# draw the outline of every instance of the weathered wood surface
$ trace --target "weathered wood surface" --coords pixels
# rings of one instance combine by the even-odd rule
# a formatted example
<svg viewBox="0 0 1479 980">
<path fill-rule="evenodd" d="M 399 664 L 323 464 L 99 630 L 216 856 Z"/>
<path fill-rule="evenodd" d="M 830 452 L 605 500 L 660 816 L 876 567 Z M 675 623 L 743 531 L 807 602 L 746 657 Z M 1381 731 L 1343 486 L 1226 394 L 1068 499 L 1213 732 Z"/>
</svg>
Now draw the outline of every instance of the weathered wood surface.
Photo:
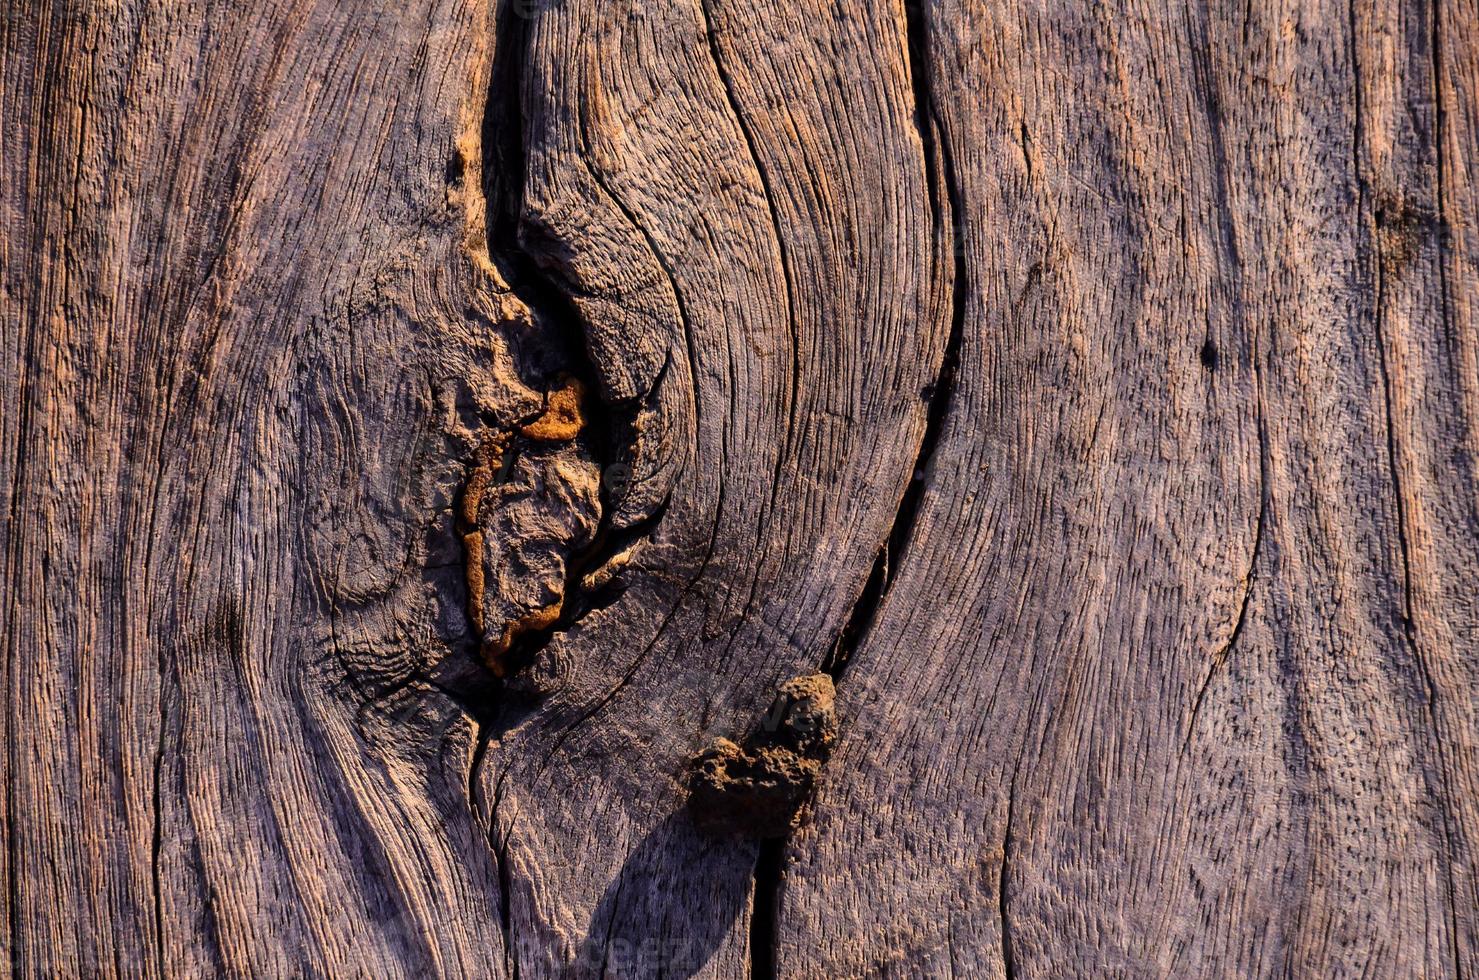
<svg viewBox="0 0 1479 980">
<path fill-rule="evenodd" d="M 1214 3 L 481 0 L 203 2 L 26 0 L 6 8 L 0 44 L 0 536 L 5 698 L 3 948 L 16 975 L 1479 976 L 1479 234 L 1479 9 L 1472 3 Z M 710 836 L 684 807 L 688 761 L 717 737 L 742 738 L 786 679 L 824 669 L 836 678 L 840 734 L 809 817 L 783 841 Z"/>
</svg>

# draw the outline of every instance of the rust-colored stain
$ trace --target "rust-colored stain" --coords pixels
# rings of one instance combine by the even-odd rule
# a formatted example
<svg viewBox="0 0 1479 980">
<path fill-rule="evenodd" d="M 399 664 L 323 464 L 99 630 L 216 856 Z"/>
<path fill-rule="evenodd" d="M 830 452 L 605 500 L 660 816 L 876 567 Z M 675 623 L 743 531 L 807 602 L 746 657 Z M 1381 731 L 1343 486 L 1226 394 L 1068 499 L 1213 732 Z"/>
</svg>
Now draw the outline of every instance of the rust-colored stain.
<svg viewBox="0 0 1479 980">
<path fill-rule="evenodd" d="M 484 660 L 497 677 L 505 677 L 509 671 L 509 665 L 504 659 L 518 637 L 523 634 L 549 628 L 557 622 L 562 612 L 563 600 L 561 599 L 548 606 L 533 610 L 506 624 L 497 639 L 485 639 L 482 649 Z"/>
<path fill-rule="evenodd" d="M 572 377 L 566 377 L 564 387 L 549 392 L 544 411 L 539 417 L 521 427 L 520 433 L 528 439 L 543 442 L 567 442 L 576 438 L 584 427 L 585 422 L 582 409 L 584 389 L 580 382 Z"/>
<path fill-rule="evenodd" d="M 506 657 L 519 636 L 549 628 L 559 621 L 563 606 L 563 595 L 557 595 L 551 604 L 529 611 L 499 627 L 488 622 L 484 606 L 487 578 L 485 563 L 484 502 L 502 467 L 515 436 L 539 443 L 567 443 L 577 438 L 586 426 L 582 407 L 585 391 L 578 379 L 562 375 L 559 386 L 547 393 L 541 413 L 526 423 L 483 437 L 468 475 L 457 511 L 464 552 L 469 622 L 482 638 L 481 653 L 488 667 L 501 678 L 511 672 Z"/>
</svg>

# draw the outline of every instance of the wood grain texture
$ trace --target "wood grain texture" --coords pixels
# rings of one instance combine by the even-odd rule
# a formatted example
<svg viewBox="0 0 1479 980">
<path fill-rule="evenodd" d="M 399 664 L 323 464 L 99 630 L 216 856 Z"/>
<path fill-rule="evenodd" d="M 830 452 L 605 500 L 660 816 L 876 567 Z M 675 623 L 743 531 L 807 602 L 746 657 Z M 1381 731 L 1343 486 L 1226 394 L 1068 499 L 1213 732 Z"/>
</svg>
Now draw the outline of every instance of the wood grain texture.
<svg viewBox="0 0 1479 980">
<path fill-rule="evenodd" d="M 945 296 L 934 266 L 918 263 L 915 249 L 933 238 L 928 179 L 903 60 L 906 27 L 899 8 L 833 19 L 822 4 L 765 11 L 723 3 L 644 5 L 571 2 L 538 9 L 527 26 L 521 89 L 528 168 L 521 205 L 522 244 L 573 301 L 604 396 L 612 406 L 637 401 L 633 493 L 645 502 L 637 515 L 616 503 L 616 525 L 650 515 L 646 499 L 666 498 L 664 514 L 625 565 L 623 597 L 553 637 L 532 667 L 542 699 L 532 706 L 509 703 L 488 725 L 489 746 L 476 774 L 510 891 L 508 912 L 519 974 L 666 971 L 731 977 L 746 972 L 755 845 L 704 839 L 680 811 L 686 761 L 711 740 L 749 726 L 784 679 L 816 668 L 834 644 L 892 522 L 925 426 L 926 398 L 946 341 Z M 667 474 L 663 494 L 642 492 L 649 471 Z"/>
<path fill-rule="evenodd" d="M 480 118 L 492 29 L 484 10 L 448 2 L 379 9 L 328 4 L 36 4 L 7 8 L 4 45 L 5 131 L 26 142 L 5 152 L 5 471 L 7 955 L 24 976 L 477 973 L 501 945 L 498 877 L 465 797 L 474 730 L 461 710 L 422 686 L 402 689 L 401 717 L 389 718 L 387 696 L 428 658 L 423 535 L 462 471 L 432 399 L 436 389 L 466 381 L 499 342 L 472 308 L 497 308 L 498 295 L 464 252 L 466 218 L 445 177 L 463 130 Z"/>
<path fill-rule="evenodd" d="M 789 975 L 1389 975 L 1460 976 L 1473 971 L 1474 536 L 1473 419 L 1472 324 L 1442 314 L 1467 214 L 1441 209 L 1437 129 L 1448 116 L 1434 87 L 1434 66 L 1472 62 L 1471 49 L 1434 46 L 1433 11 L 1419 5 L 1160 8 L 1154 5 L 931 5 L 923 17 L 936 110 L 956 175 L 967 285 L 960 372 L 913 536 L 875 624 L 838 688 L 855 711 L 814 827 L 791 843 L 779 958 Z"/>
<path fill-rule="evenodd" d="M 1217 3 L 940 0 L 413 0 L 409 3 L 25 0 L 0 17 L 0 637 L 4 682 L 0 948 L 16 976 L 1479 976 L 1479 9 L 1471 0 Z M 781 841 L 706 833 L 684 806 L 692 758 L 719 738 L 748 745 L 782 682 L 823 669 L 835 678 L 839 730 L 812 811 Z"/>
</svg>

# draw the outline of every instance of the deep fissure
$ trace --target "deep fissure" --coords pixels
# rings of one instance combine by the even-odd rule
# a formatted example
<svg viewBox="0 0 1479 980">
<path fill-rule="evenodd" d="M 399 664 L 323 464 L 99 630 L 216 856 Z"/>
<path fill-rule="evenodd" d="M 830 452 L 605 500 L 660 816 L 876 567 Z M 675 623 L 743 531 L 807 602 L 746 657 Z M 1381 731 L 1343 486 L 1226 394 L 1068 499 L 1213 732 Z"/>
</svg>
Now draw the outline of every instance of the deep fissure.
<svg viewBox="0 0 1479 980">
<path fill-rule="evenodd" d="M 590 445 L 600 474 L 601 513 L 592 544 L 569 559 L 561 615 L 552 627 L 521 637 L 507 653 L 513 673 L 531 661 L 553 637 L 608 599 L 599 589 L 587 595 L 579 583 L 611 548 L 610 520 L 615 510 L 606 476 L 620 452 L 615 444 L 620 429 L 609 406 L 601 403 L 579 313 L 568 294 L 545 274 L 524 245 L 521 230 L 527 155 L 523 82 L 529 62 L 533 17 L 515 7 L 519 0 L 500 0 L 495 13 L 493 63 L 481 126 L 481 179 L 486 211 L 488 258 L 499 267 L 515 296 L 525 304 L 538 327 L 548 331 L 566 359 L 565 369 L 584 389 L 584 417 L 591 433 Z M 505 834 L 499 830 L 497 792 L 486 814 L 479 813 L 479 776 L 486 753 L 496 734 L 497 718 L 506 706 L 507 684 L 492 683 L 486 670 L 480 669 L 474 679 L 435 685 L 462 708 L 474 724 L 475 746 L 468 770 L 467 799 L 479 818 L 485 820 L 498 878 L 500 897 L 498 913 L 504 940 L 505 965 L 514 979 L 521 973 L 513 932 L 512 885 Z M 651 518 L 615 537 L 622 548 L 649 529 L 662 515 L 661 507 Z M 469 637 L 471 657 L 482 667 L 482 635 Z M 464 582 L 464 598 L 472 618 L 473 589 Z M 465 555 L 465 561 L 481 560 L 481 556 Z M 485 425 L 496 426 L 496 420 L 483 419 Z"/>
<path fill-rule="evenodd" d="M 1005 980 L 1015 980 L 1017 973 L 1011 924 L 1008 912 L 1008 894 L 1010 863 L 1013 842 L 1012 829 L 1016 798 L 1016 783 L 1021 757 L 1019 753 L 1017 766 L 1014 770 L 1009 786 L 1001 849 L 1002 853 L 997 882 L 998 925 Z"/>
<path fill-rule="evenodd" d="M 1255 519 L 1252 545 L 1243 593 L 1229 638 L 1214 655 L 1211 663 L 1194 699 L 1182 748 L 1183 755 L 1190 746 L 1196 732 L 1201 710 L 1213 679 L 1224 666 L 1240 639 L 1246 623 L 1256 582 L 1262 544 L 1265 536 L 1271 485 L 1269 479 L 1269 449 L 1261 395 L 1262 379 L 1257 359 L 1258 353 L 1255 343 L 1253 369 L 1255 385 L 1259 390 L 1255 400 L 1260 479 L 1259 492 L 1259 506 Z"/>
<path fill-rule="evenodd" d="M 930 46 L 926 11 L 918 0 L 904 0 L 907 37 L 908 65 L 914 99 L 914 119 L 922 144 L 933 223 L 932 253 L 939 243 L 949 241 L 953 255 L 950 328 L 937 379 L 920 393 L 928 402 L 925 430 L 905 490 L 863 590 L 823 669 L 838 682 L 853 655 L 869 631 L 897 571 L 897 561 L 911 540 L 926 485 L 955 392 L 963 336 L 968 277 L 962 235 L 964 209 L 951 149 L 940 130 L 929 71 Z"/>
<path fill-rule="evenodd" d="M 752 980 L 773 980 L 777 977 L 776 940 L 780 885 L 783 877 L 784 852 L 788 838 L 761 840 L 756 861 L 756 883 L 752 905 L 749 934 Z M 767 883 L 770 887 L 760 888 L 762 882 Z"/>
<path fill-rule="evenodd" d="M 937 262 L 940 243 L 949 241 L 953 258 L 949 333 L 937 378 L 920 392 L 928 404 L 925 429 L 900 502 L 861 593 L 822 668 L 837 684 L 871 628 L 897 572 L 895 557 L 903 554 L 911 541 L 923 495 L 955 393 L 962 344 L 968 281 L 962 234 L 964 207 L 950 147 L 940 132 L 929 73 L 929 37 L 926 12 L 917 0 L 904 0 L 909 73 L 914 100 L 914 118 L 921 142 L 932 221 L 931 260 Z M 784 875 L 784 859 L 790 836 L 761 842 L 754 873 L 754 900 L 750 927 L 751 977 L 768 979 L 776 976 L 776 933 Z M 1013 972 L 1006 931 L 1006 911 L 1004 897 L 1001 906 L 1004 958 L 1009 978 Z"/>
</svg>

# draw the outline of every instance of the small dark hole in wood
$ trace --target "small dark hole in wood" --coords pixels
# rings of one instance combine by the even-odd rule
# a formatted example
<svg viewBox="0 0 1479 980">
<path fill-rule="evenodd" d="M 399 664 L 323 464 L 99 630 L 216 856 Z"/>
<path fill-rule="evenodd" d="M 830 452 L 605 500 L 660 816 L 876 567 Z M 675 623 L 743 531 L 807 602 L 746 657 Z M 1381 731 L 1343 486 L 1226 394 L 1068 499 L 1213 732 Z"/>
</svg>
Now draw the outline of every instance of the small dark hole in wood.
<svg viewBox="0 0 1479 980">
<path fill-rule="evenodd" d="M 1216 346 L 1211 340 L 1207 340 L 1200 348 L 1199 357 L 1201 365 L 1206 369 L 1210 371 L 1215 370 L 1218 364 L 1218 352 Z"/>
</svg>

